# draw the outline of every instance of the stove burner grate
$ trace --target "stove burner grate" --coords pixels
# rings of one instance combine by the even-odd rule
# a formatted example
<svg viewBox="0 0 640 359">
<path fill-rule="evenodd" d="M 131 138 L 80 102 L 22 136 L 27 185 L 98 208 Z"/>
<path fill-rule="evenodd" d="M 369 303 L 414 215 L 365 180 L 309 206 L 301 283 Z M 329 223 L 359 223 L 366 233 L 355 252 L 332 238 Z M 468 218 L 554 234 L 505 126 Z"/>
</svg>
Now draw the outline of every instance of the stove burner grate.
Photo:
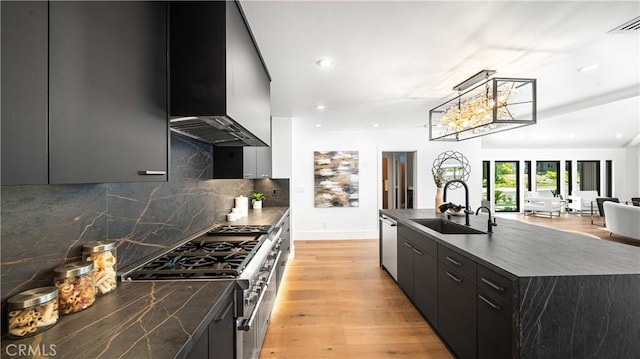
<svg viewBox="0 0 640 359">
<path fill-rule="evenodd" d="M 272 227 L 269 225 L 221 225 L 214 228 L 207 233 L 210 235 L 214 235 L 221 234 L 228 235 L 241 234 L 239 235 L 248 234 L 267 234 Z"/>
</svg>

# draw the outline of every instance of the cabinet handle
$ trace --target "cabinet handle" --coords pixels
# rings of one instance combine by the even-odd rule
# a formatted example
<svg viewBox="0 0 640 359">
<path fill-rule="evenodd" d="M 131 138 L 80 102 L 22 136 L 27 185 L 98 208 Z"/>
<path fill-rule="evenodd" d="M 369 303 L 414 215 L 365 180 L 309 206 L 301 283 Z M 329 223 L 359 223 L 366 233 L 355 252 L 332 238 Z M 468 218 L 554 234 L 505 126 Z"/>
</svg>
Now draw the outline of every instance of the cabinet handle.
<svg viewBox="0 0 640 359">
<path fill-rule="evenodd" d="M 463 266 L 462 265 L 462 263 L 448 256 L 446 256 L 446 259 L 453 264 L 459 267 Z"/>
<path fill-rule="evenodd" d="M 412 248 L 415 253 L 419 255 L 423 255 L 423 252 L 414 247 Z"/>
<path fill-rule="evenodd" d="M 495 310 L 501 310 L 502 308 L 502 307 L 498 305 L 493 303 L 493 302 L 486 298 L 482 295 L 481 294 L 477 296 L 492 308 Z"/>
<path fill-rule="evenodd" d="M 407 242 L 404 242 L 404 245 L 412 249 L 413 251 L 414 247 L 412 245 Z"/>
<path fill-rule="evenodd" d="M 230 301 L 227 305 L 225 309 L 214 319 L 215 324 L 216 323 L 222 320 L 227 314 L 232 307 L 233 303 L 233 301 Z"/>
<path fill-rule="evenodd" d="M 160 171 L 148 170 L 144 170 L 137 173 L 140 175 L 165 175 L 166 173 L 166 171 Z"/>
<path fill-rule="evenodd" d="M 252 174 L 244 174 L 244 177 L 247 178 L 253 177 L 252 176 Z"/>
<path fill-rule="evenodd" d="M 446 272 L 447 276 L 448 276 L 456 282 L 458 283 L 462 283 L 462 279 L 459 278 L 449 272 Z"/>
<path fill-rule="evenodd" d="M 506 291 L 505 290 L 504 288 L 483 277 L 482 276 L 481 281 L 485 283 L 497 291 L 502 292 Z"/>
</svg>

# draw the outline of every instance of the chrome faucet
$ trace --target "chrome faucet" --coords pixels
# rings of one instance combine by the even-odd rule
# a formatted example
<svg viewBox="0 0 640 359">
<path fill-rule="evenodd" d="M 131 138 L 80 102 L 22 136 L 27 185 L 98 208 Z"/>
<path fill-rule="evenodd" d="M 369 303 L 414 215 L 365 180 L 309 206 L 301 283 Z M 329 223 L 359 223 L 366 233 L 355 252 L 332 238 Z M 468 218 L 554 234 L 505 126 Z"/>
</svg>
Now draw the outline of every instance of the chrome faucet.
<svg viewBox="0 0 640 359">
<path fill-rule="evenodd" d="M 486 206 L 480 206 L 476 211 L 476 216 L 478 215 L 481 209 L 486 209 L 489 217 L 488 218 L 488 228 L 487 232 L 489 233 L 493 233 L 493 229 L 492 228 L 493 226 L 497 226 L 496 219 L 494 216 L 492 222 L 492 217 L 490 208 Z"/>
<path fill-rule="evenodd" d="M 473 213 L 474 212 L 468 208 L 470 208 L 469 199 L 469 192 L 468 185 L 463 181 L 459 179 L 454 179 L 445 183 L 444 187 L 443 196 L 443 202 L 446 202 L 447 196 L 447 192 L 449 184 L 456 182 L 462 184 L 465 190 L 465 207 L 464 211 L 465 215 L 465 224 L 466 226 L 470 226 L 469 217 L 469 215 Z"/>
</svg>

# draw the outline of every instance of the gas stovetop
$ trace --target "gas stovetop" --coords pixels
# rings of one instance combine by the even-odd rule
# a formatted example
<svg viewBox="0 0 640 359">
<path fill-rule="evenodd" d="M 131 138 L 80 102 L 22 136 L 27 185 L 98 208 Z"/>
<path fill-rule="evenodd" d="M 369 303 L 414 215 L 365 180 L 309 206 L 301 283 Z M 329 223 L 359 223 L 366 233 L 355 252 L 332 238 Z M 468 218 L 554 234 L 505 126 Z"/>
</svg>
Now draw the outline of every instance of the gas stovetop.
<svg viewBox="0 0 640 359">
<path fill-rule="evenodd" d="M 193 279 L 232 279 L 237 277 L 246 266 L 251 258 L 258 249 L 262 243 L 261 236 L 252 235 L 246 236 L 232 236 L 217 235 L 213 236 L 202 236 L 187 242 L 164 254 L 140 266 L 128 274 L 131 280 Z"/>
<path fill-rule="evenodd" d="M 234 235 L 257 234 L 264 234 L 268 233 L 271 228 L 271 225 L 220 225 L 208 231 L 208 234 L 213 235 L 223 234 L 226 235 Z"/>
</svg>

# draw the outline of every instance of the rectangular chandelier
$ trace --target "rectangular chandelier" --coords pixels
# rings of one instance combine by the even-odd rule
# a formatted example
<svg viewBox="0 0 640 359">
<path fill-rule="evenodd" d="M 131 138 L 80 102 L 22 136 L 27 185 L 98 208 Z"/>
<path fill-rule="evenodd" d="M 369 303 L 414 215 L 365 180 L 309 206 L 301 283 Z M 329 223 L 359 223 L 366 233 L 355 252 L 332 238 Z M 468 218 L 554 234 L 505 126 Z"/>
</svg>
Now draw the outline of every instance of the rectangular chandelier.
<svg viewBox="0 0 640 359">
<path fill-rule="evenodd" d="M 529 125 L 536 124 L 536 79 L 522 78 L 488 78 L 496 72 L 492 70 L 484 70 L 452 88 L 460 92 L 458 96 L 434 108 L 429 111 L 429 141 L 460 141 Z M 483 79 L 487 80 L 462 94 L 464 90 Z"/>
</svg>

